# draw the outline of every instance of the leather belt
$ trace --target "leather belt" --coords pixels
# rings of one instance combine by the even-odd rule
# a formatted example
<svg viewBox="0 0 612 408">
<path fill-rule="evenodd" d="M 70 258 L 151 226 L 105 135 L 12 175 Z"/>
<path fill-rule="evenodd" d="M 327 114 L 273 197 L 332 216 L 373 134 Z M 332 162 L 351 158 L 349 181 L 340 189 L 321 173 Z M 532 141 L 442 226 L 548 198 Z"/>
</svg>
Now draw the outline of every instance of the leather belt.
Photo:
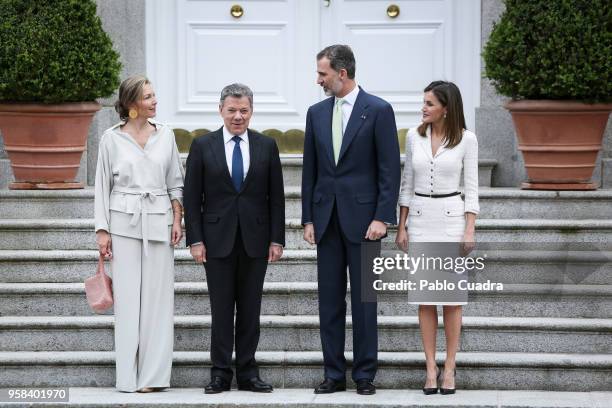
<svg viewBox="0 0 612 408">
<path fill-rule="evenodd" d="M 428 194 L 416 193 L 417 192 L 413 193 L 417 196 L 423 197 L 434 198 L 444 198 L 456 196 L 461 194 L 460 192 L 456 192 L 445 194 Z"/>
</svg>

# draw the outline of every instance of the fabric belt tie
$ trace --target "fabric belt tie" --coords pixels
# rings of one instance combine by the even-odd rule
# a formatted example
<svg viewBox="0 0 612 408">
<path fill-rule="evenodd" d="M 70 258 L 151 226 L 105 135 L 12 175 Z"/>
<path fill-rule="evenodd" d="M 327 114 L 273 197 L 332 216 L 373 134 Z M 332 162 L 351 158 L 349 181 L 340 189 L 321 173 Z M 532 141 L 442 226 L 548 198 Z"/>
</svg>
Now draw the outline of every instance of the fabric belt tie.
<svg viewBox="0 0 612 408">
<path fill-rule="evenodd" d="M 167 191 L 161 190 L 144 191 L 125 188 L 114 188 L 113 191 L 114 191 L 126 194 L 138 195 L 137 207 L 130 221 L 130 226 L 135 226 L 141 217 L 142 219 L 141 226 L 144 254 L 148 256 L 148 202 L 153 203 L 155 202 L 157 196 L 166 196 L 168 195 Z"/>
</svg>

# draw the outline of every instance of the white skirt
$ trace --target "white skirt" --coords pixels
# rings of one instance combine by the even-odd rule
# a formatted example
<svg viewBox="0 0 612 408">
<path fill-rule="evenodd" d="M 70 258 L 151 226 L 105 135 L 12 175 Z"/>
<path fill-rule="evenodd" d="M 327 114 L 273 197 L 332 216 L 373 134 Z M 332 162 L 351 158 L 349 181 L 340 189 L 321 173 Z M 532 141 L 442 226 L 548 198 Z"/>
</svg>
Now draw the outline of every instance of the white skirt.
<svg viewBox="0 0 612 408">
<path fill-rule="evenodd" d="M 409 248 L 409 255 L 413 257 L 424 256 L 433 256 L 432 252 L 444 253 L 444 257 L 450 256 L 459 257 L 459 245 L 443 244 L 428 246 L 434 251 L 423 254 L 423 246 L 418 243 L 461 243 L 464 234 L 466 222 L 465 218 L 464 203 L 460 195 L 443 198 L 432 198 L 415 196 L 410 206 L 407 224 Z M 435 291 L 428 290 L 424 292 L 420 290 L 408 292 L 408 302 L 412 304 L 439 305 L 467 305 L 467 291 L 457 290 L 458 280 L 467 279 L 467 273 L 459 275 L 453 272 L 435 270 L 425 270 L 420 276 L 416 275 L 413 277 L 418 283 L 423 279 L 434 281 L 441 281 L 440 276 L 445 283 L 455 284 L 455 290 L 449 290 Z M 411 248 L 410 243 L 417 243 Z"/>
</svg>

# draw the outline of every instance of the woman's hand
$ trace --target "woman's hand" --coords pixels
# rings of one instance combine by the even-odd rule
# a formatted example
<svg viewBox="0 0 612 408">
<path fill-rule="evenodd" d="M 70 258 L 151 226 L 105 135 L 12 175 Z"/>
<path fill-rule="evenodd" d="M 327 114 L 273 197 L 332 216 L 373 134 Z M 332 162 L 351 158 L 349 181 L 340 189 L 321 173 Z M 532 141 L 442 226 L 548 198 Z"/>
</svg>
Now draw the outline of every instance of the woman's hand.
<svg viewBox="0 0 612 408">
<path fill-rule="evenodd" d="M 174 221 L 171 230 L 171 245 L 174 246 L 178 245 L 182 237 L 183 233 L 182 227 L 180 219 Z"/>
<path fill-rule="evenodd" d="M 396 237 L 395 241 L 398 248 L 406 253 L 408 249 L 408 240 L 409 242 L 407 230 L 405 226 L 399 225 L 398 228 Z"/>
<path fill-rule="evenodd" d="M 462 241 L 462 256 L 468 256 L 475 247 L 475 230 L 470 228 L 465 231 Z"/>
<path fill-rule="evenodd" d="M 110 234 L 104 230 L 100 230 L 96 232 L 96 240 L 98 247 L 100 255 L 104 256 L 106 260 L 112 258 L 112 246 Z"/>
</svg>

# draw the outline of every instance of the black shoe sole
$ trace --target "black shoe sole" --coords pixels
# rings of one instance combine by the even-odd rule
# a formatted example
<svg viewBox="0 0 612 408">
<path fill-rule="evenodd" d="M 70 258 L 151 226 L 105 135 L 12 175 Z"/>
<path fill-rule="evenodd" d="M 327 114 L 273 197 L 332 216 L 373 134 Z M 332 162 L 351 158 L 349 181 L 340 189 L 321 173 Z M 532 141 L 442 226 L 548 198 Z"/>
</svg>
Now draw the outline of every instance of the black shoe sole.
<svg viewBox="0 0 612 408">
<path fill-rule="evenodd" d="M 357 394 L 362 395 L 372 395 L 376 394 L 376 393 L 375 389 L 374 391 L 357 391 Z"/>
<path fill-rule="evenodd" d="M 341 392 L 346 391 L 346 386 L 344 387 L 337 387 L 333 390 L 319 390 L 315 389 L 314 392 L 316 394 L 331 394 L 337 392 Z"/>
<path fill-rule="evenodd" d="M 445 395 L 450 395 L 455 394 L 456 390 L 457 389 L 450 389 L 440 388 L 440 394 Z"/>
<path fill-rule="evenodd" d="M 226 388 L 228 389 L 214 390 L 206 390 L 205 388 L 204 393 L 207 394 L 216 394 L 224 392 L 229 391 L 232 389 L 230 388 Z"/>
<path fill-rule="evenodd" d="M 430 395 L 437 394 L 438 392 L 438 388 L 423 388 L 423 393 L 426 395 Z"/>
<path fill-rule="evenodd" d="M 273 392 L 273 389 L 261 390 L 253 389 L 249 387 L 240 387 L 239 385 L 238 390 L 243 391 L 248 391 L 260 393 L 269 393 Z"/>
</svg>

